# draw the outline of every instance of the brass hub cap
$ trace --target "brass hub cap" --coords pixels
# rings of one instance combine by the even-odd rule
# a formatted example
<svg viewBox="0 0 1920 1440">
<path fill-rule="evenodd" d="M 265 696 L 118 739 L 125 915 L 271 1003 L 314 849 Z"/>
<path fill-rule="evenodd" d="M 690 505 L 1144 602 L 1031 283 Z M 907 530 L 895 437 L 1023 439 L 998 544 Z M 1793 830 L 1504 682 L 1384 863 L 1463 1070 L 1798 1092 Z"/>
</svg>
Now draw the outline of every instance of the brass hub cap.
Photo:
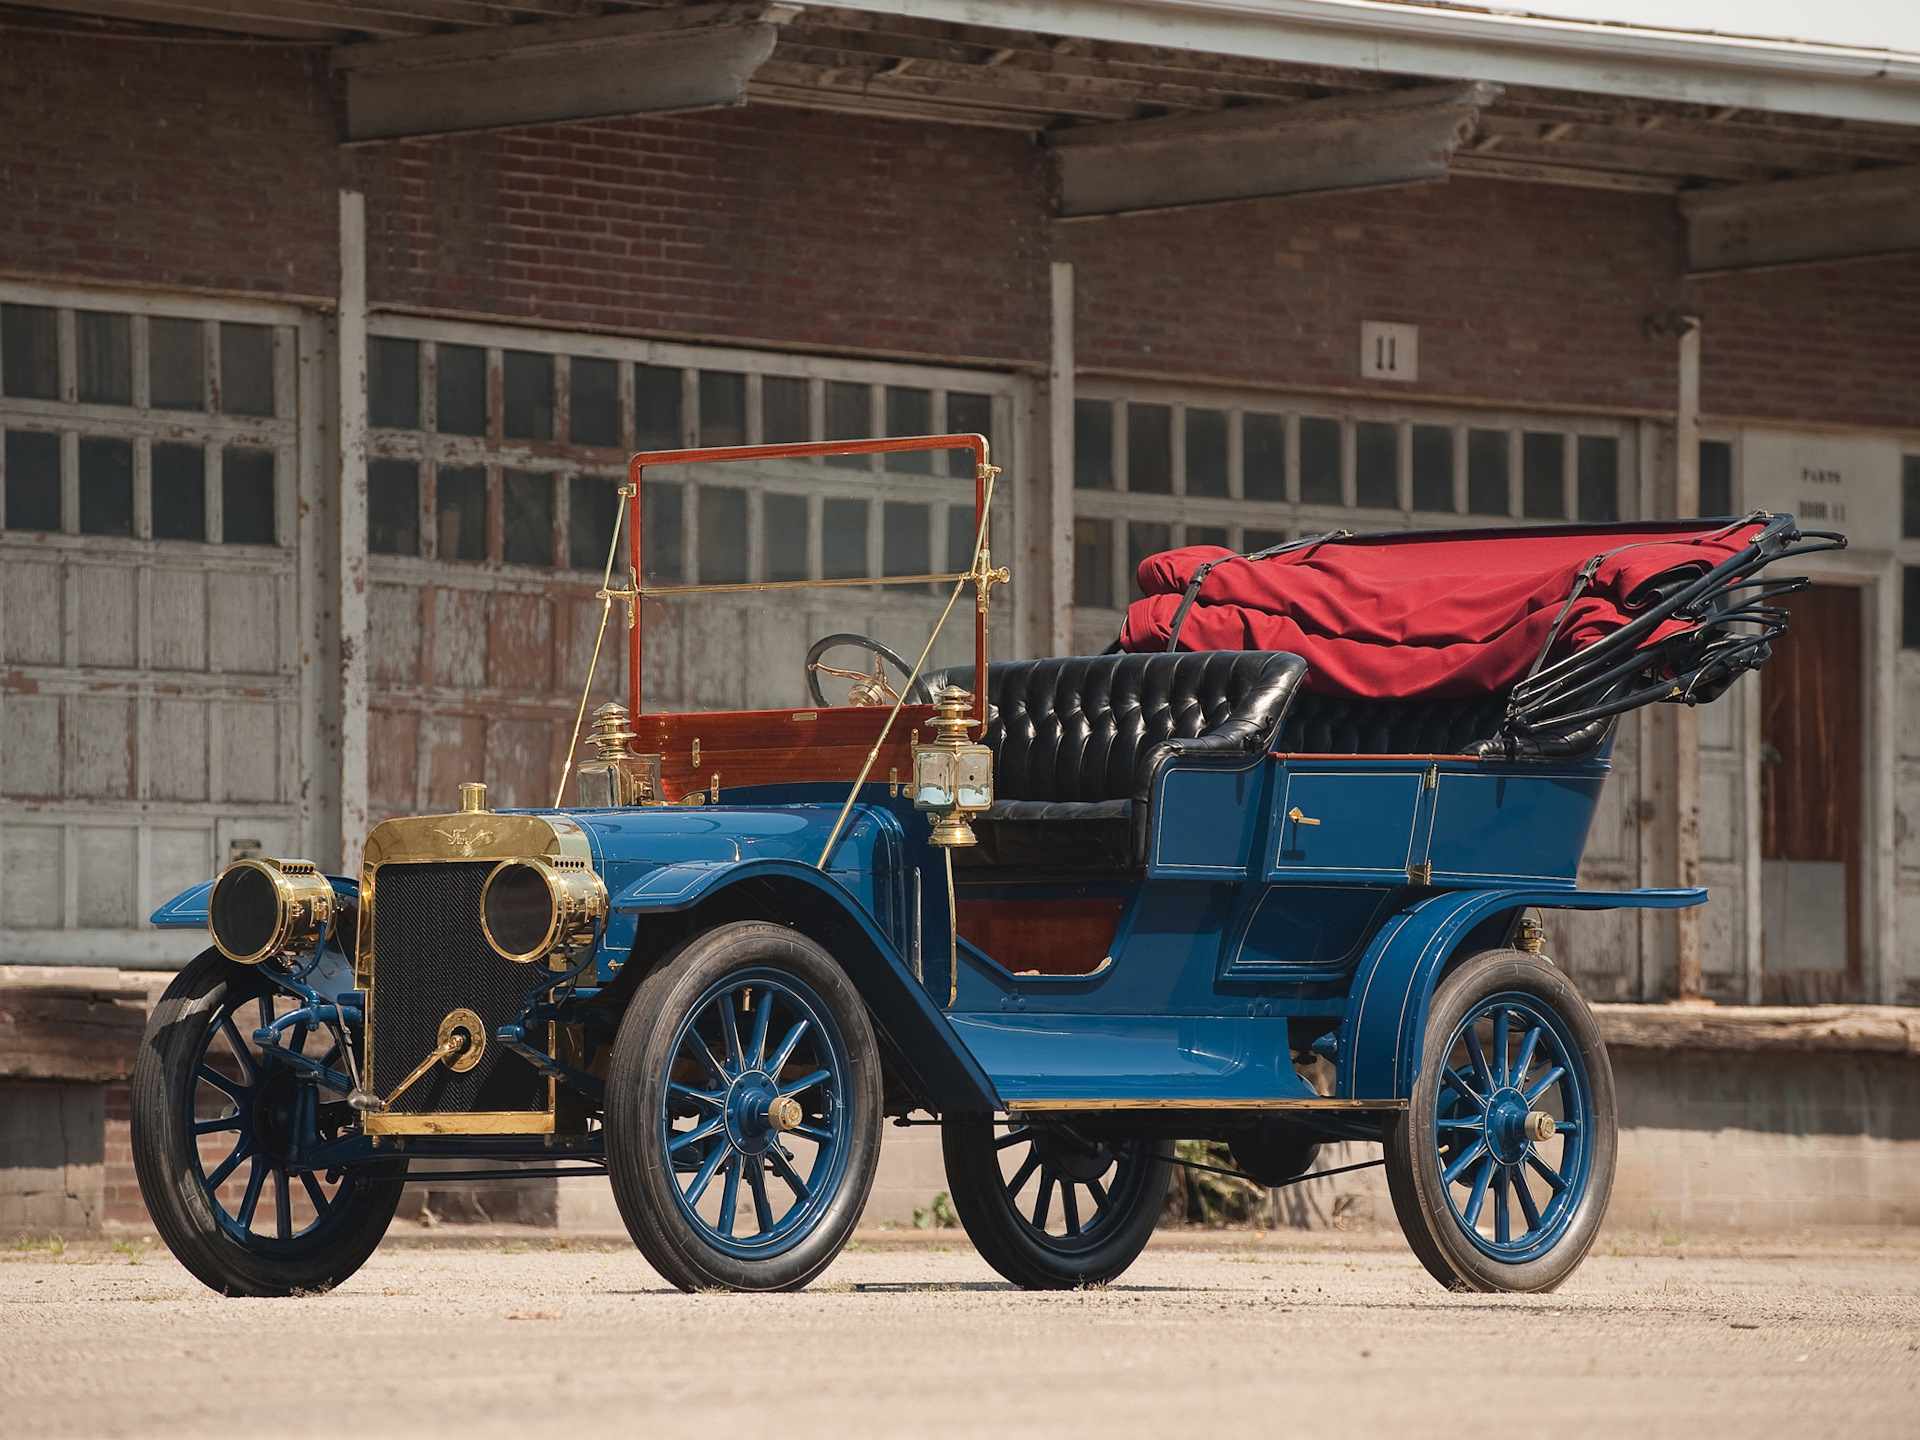
<svg viewBox="0 0 1920 1440">
<path fill-rule="evenodd" d="M 758 1070 L 742 1074 L 730 1085 L 725 1107 L 725 1120 L 729 1141 L 745 1154 L 760 1154 L 777 1142 L 778 1136 L 799 1126 L 804 1120 L 803 1107 L 795 1097 L 779 1095 L 775 1078 Z"/>
<path fill-rule="evenodd" d="M 768 1125 L 776 1131 L 791 1131 L 799 1125 L 803 1118 L 803 1110 L 798 1100 L 792 1096 L 780 1096 L 771 1102 L 768 1108 Z"/>
</svg>

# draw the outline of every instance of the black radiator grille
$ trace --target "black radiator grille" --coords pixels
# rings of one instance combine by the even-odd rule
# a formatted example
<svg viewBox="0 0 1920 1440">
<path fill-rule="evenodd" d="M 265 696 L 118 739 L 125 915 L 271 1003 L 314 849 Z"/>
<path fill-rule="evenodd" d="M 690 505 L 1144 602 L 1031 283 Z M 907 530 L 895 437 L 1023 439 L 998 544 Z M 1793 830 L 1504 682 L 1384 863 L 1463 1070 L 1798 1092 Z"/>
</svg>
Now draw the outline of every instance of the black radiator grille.
<svg viewBox="0 0 1920 1440">
<path fill-rule="evenodd" d="M 462 1074 L 439 1065 L 395 1100 L 391 1113 L 545 1112 L 550 1084 L 529 1063 L 494 1040 L 495 1029 L 515 1016 L 544 973 L 540 966 L 506 961 L 489 946 L 480 927 L 480 892 L 496 861 L 446 862 L 391 862 L 378 867 L 374 897 L 373 967 L 370 1006 L 372 1088 L 379 1094 L 389 1094 L 437 1044 L 441 1020 L 456 1007 L 473 1010 L 485 1022 L 487 1045 L 479 1064 Z"/>
</svg>

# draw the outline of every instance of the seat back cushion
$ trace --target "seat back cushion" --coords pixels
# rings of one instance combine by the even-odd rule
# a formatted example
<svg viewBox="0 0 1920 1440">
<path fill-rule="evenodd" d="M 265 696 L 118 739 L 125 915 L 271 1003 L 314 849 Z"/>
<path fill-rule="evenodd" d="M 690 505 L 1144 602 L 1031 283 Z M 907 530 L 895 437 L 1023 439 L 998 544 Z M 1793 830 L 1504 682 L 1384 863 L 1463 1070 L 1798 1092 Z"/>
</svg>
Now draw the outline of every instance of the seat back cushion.
<svg viewBox="0 0 1920 1440">
<path fill-rule="evenodd" d="M 1212 651 L 1063 657 L 992 664 L 989 668 L 990 721 L 986 740 L 996 753 L 996 795 L 1005 800 L 1072 802 L 1120 800 L 1137 794 L 1142 761 L 1153 747 L 1171 739 L 1194 739 L 1221 731 L 1233 750 L 1252 751 L 1269 747 L 1304 668 L 1295 657 L 1277 652 Z M 931 695 L 948 683 L 972 690 L 972 666 L 925 675 L 913 698 Z"/>
<path fill-rule="evenodd" d="M 1454 698 L 1405 701 L 1337 698 L 1303 691 L 1289 710 L 1274 749 L 1286 753 L 1323 754 L 1458 754 L 1474 742 L 1498 735 L 1506 710 L 1505 693 Z"/>
</svg>

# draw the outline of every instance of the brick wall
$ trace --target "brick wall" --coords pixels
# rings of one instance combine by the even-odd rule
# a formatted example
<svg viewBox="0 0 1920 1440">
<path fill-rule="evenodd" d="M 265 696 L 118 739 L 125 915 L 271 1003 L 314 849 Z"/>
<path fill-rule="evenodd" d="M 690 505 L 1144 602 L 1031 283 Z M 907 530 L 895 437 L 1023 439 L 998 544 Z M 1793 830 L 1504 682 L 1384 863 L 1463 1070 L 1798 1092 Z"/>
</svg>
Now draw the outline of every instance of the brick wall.
<svg viewBox="0 0 1920 1440">
<path fill-rule="evenodd" d="M 151 1227 L 134 1170 L 130 1136 L 130 1091 L 126 1084 L 107 1086 L 104 1093 L 103 1192 L 100 1220 L 107 1226 L 131 1228 Z"/>
<path fill-rule="evenodd" d="M 337 290 L 337 190 L 341 168 L 325 49 L 266 44 L 181 44 L 9 26 L 0 37 L 0 190 L 0 269 L 92 279 L 314 295 Z"/>
<path fill-rule="evenodd" d="M 1920 352 L 1920 256 L 1913 255 L 1701 280 L 1689 284 L 1692 304 L 1702 316 L 1702 404 L 1707 413 L 1911 428 L 1920 425 L 1920 368 L 1912 358 Z"/>
<path fill-rule="evenodd" d="M 1420 391 L 1490 399 L 1642 407 L 1671 404 L 1674 347 L 1642 339 L 1641 317 L 1674 307 L 1681 232 L 1669 205 L 1655 197 L 1460 179 L 1448 184 L 1365 194 L 1235 203 L 1182 212 L 1058 225 L 1058 257 L 1075 261 L 1080 313 L 1077 340 L 1082 364 L 1356 387 L 1361 320 L 1397 321 L 1421 326 Z M 1383 395 L 1403 387 L 1380 383 Z"/>
<path fill-rule="evenodd" d="M 369 196 L 369 292 L 378 300 L 540 317 L 546 320 L 1003 360 L 1032 360 L 1046 355 L 1047 288 L 1042 215 L 1044 178 L 1036 148 L 1025 137 L 1004 132 L 757 109 L 680 118 L 618 120 L 395 144 L 359 152 L 353 170 Z"/>
</svg>

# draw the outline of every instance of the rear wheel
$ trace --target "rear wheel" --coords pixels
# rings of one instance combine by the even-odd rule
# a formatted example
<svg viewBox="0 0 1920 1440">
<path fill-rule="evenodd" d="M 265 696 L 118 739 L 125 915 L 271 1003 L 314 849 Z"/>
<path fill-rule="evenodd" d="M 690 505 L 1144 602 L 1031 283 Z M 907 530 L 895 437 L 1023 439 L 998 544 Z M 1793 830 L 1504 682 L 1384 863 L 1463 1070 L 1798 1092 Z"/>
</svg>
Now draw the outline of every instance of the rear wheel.
<svg viewBox="0 0 1920 1440">
<path fill-rule="evenodd" d="M 1594 1242 L 1609 1198 L 1616 1156 L 1616 1107 L 1610 1066 L 1594 1020 L 1572 983 L 1545 961 L 1518 951 L 1494 951 L 1468 959 L 1438 986 L 1430 1011 L 1422 1062 L 1407 1110 L 1391 1117 L 1384 1134 L 1389 1185 L 1401 1224 L 1423 1265 L 1444 1285 L 1462 1290 L 1539 1292 L 1554 1289 L 1576 1268 Z"/>
<path fill-rule="evenodd" d="M 783 1290 L 804 1287 L 838 1256 L 866 1203 L 879 1153 L 882 1098 L 878 1050 L 862 999 L 832 958 L 803 934 L 771 923 L 724 925 L 697 938 L 643 981 L 622 1022 L 611 1059 L 606 1090 L 607 1156 L 614 1194 L 634 1242 L 658 1272 L 681 1289 Z"/>
<path fill-rule="evenodd" d="M 274 1296 L 332 1288 L 359 1269 L 382 1239 L 401 1196 L 404 1160 L 330 1172 L 299 1163 L 299 1152 L 317 1139 L 334 1137 L 354 1122 L 343 1091 L 315 1082 L 251 1036 L 296 1004 L 259 971 L 209 949 L 178 974 L 154 1010 L 137 1058 L 131 1086 L 131 1142 L 140 1191 L 157 1231 L 186 1269 L 211 1288 L 229 1295 Z M 295 1026 L 280 1037 L 285 1048 L 343 1071 L 335 1036 Z"/>
<path fill-rule="evenodd" d="M 1137 1138 L 1115 1141 L 1091 1138 L 1066 1125 L 1033 1125 L 1017 1118 L 1007 1123 L 980 1119 L 945 1119 L 942 1136 L 948 1182 L 955 1209 L 979 1253 L 997 1272 L 1022 1289 L 1064 1289 L 1110 1281 L 1130 1266 L 1148 1241 L 1166 1196 L 1171 1173 L 1172 1142 Z"/>
</svg>

